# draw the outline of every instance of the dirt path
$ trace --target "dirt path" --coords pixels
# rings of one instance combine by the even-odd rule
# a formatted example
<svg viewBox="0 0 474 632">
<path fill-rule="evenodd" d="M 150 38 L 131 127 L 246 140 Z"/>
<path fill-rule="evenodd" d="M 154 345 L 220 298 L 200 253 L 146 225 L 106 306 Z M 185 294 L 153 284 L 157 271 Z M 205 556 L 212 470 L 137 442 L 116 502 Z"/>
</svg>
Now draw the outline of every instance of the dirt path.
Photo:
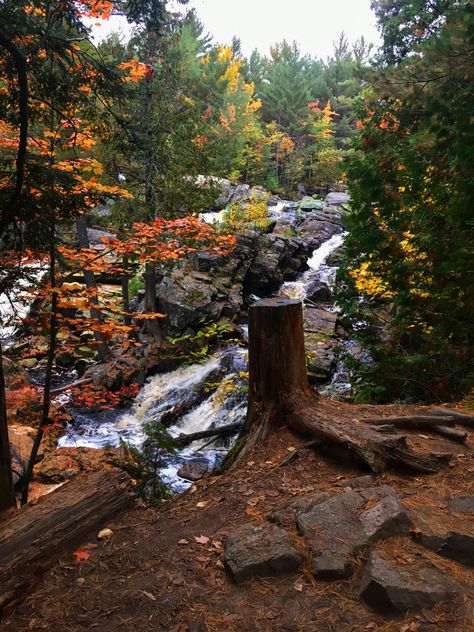
<svg viewBox="0 0 474 632">
<path fill-rule="evenodd" d="M 363 603 L 358 596 L 363 559 L 354 559 L 355 571 L 349 579 L 331 582 L 316 580 L 311 571 L 311 555 L 291 520 L 282 520 L 291 541 L 305 559 L 300 571 L 273 577 L 255 577 L 241 584 L 232 583 L 223 566 L 223 550 L 227 534 L 244 523 L 266 524 L 268 513 L 291 500 L 318 491 L 341 495 L 350 479 L 361 475 L 361 471 L 343 463 L 333 463 L 310 450 L 301 452 L 286 465 L 280 464 L 305 442 L 283 428 L 264 444 L 254 449 L 239 466 L 222 476 L 208 478 L 198 482 L 186 493 L 168 502 L 158 511 L 136 509 L 122 516 L 115 523 L 102 525 L 112 529 L 113 537 L 100 543 L 94 536 L 80 548 L 90 556 L 85 560 L 77 560 L 73 554 L 65 557 L 45 575 L 37 591 L 7 616 L 2 629 L 6 632 L 37 630 L 83 632 L 96 628 L 102 631 L 132 630 L 137 632 L 168 630 L 175 632 L 238 631 L 315 631 L 328 632 L 377 630 L 387 632 L 461 632 L 472 630 L 474 573 L 468 567 L 430 552 L 416 541 L 416 528 L 411 537 L 393 538 L 381 544 L 379 550 L 409 569 L 421 556 L 443 573 L 453 577 L 460 588 L 459 596 L 437 606 L 391 619 L 382 617 Z M 474 433 L 470 433 L 467 444 L 459 445 L 443 438 L 417 432 L 409 436 L 413 445 L 438 452 L 453 452 L 452 465 L 435 475 L 414 477 L 401 473 L 387 473 L 377 478 L 376 484 L 385 483 L 392 487 L 416 522 L 426 520 L 434 527 L 446 530 L 454 526 L 474 535 L 473 516 L 450 516 L 447 510 L 448 501 L 456 494 L 474 494 Z M 380 412 L 399 413 L 402 407 L 389 407 Z M 353 413 L 361 416 L 367 408 L 353 406 Z"/>
</svg>

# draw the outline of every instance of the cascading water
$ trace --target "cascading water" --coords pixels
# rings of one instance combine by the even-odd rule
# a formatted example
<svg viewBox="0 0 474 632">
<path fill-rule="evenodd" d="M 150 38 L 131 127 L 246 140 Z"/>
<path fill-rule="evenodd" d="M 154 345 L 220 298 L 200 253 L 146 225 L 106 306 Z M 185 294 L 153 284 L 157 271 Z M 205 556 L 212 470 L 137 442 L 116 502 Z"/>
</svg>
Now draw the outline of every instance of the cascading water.
<svg viewBox="0 0 474 632">
<path fill-rule="evenodd" d="M 335 234 L 314 251 L 307 262 L 309 269 L 301 276 L 299 280 L 283 283 L 279 291 L 279 295 L 304 300 L 311 285 L 315 281 L 319 281 L 326 284 L 330 287 L 334 286 L 337 270 L 337 266 L 330 266 L 326 264 L 328 257 L 342 246 L 347 233 Z"/>
<path fill-rule="evenodd" d="M 59 447 L 78 446 L 101 448 L 107 445 L 118 446 L 122 440 L 139 448 L 144 439 L 142 427 L 144 423 L 151 420 L 173 419 L 167 424 L 169 433 L 175 437 L 243 421 L 246 413 L 246 396 L 241 388 L 228 388 L 229 382 L 238 379 L 239 373 L 247 370 L 246 349 L 233 345 L 213 356 L 206 363 L 182 367 L 169 373 L 150 377 L 129 411 L 103 411 L 95 414 L 72 410 L 74 422 L 68 426 L 66 434 L 59 441 Z M 160 470 L 163 480 L 176 491 L 182 491 L 192 484 L 179 476 L 178 471 L 188 461 L 204 460 L 210 469 L 215 468 L 221 461 L 235 439 L 210 439 L 196 441 L 175 455 L 165 456 Z M 304 300 L 308 289 L 315 280 L 333 285 L 338 267 L 326 265 L 328 257 L 343 244 L 345 233 L 334 235 L 314 250 L 308 262 L 309 269 L 296 281 L 282 284 L 279 294 Z M 284 202 L 269 209 L 271 215 L 277 217 L 283 214 L 293 214 L 294 204 Z M 223 216 L 218 213 L 203 214 L 202 219 L 209 222 L 220 221 Z M 245 340 L 245 324 L 242 328 Z"/>
<path fill-rule="evenodd" d="M 238 379 L 239 373 L 246 370 L 245 349 L 234 346 L 228 348 L 210 358 L 206 363 L 182 367 L 169 373 L 151 377 L 143 387 L 130 410 L 124 411 L 111 410 L 95 413 L 70 410 L 75 421 L 67 426 L 67 432 L 59 441 L 59 447 L 79 447 L 102 448 L 106 446 L 119 446 L 122 441 L 139 448 L 145 438 L 142 429 L 145 422 L 153 420 L 158 422 L 171 417 L 173 421 L 167 431 L 174 437 L 243 421 L 246 411 L 246 396 L 238 387 L 227 389 L 226 385 Z M 161 472 L 163 479 L 178 492 L 191 484 L 178 476 L 177 472 L 183 464 L 190 459 L 203 458 L 209 463 L 209 470 L 216 466 L 230 447 L 217 438 L 210 443 L 209 439 L 194 442 L 177 456 L 164 457 L 164 466 Z M 207 449 L 203 452 L 199 449 L 206 444 Z"/>
</svg>

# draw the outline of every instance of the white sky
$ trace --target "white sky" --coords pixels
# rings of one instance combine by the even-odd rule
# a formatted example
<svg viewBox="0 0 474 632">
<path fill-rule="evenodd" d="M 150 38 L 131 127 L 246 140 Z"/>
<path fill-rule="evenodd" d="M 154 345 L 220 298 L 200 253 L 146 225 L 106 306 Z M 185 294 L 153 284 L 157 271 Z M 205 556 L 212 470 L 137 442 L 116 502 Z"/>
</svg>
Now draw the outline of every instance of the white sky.
<svg viewBox="0 0 474 632">
<path fill-rule="evenodd" d="M 351 43 L 363 35 L 367 41 L 377 44 L 379 40 L 375 24 L 375 18 L 370 8 L 370 0 L 190 0 L 186 8 L 194 7 L 207 32 L 214 36 L 214 41 L 218 43 L 230 43 L 234 34 L 241 40 L 243 53 L 248 56 L 255 47 L 263 54 L 267 53 L 271 45 L 284 39 L 290 42 L 294 40 L 298 42 L 303 53 L 307 53 L 324 59 L 332 53 L 333 43 L 343 30 Z M 98 38 L 113 30 L 128 31 L 126 22 L 115 16 L 103 27 L 94 29 Z"/>
</svg>

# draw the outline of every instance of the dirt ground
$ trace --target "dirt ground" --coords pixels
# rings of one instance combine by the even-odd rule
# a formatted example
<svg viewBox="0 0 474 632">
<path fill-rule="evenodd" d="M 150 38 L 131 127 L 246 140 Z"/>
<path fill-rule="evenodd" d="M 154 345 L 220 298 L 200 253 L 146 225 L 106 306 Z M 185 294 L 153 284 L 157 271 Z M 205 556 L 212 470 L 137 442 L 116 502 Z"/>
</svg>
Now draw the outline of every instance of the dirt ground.
<svg viewBox="0 0 474 632">
<path fill-rule="evenodd" d="M 460 596 L 449 603 L 394 619 L 383 618 L 359 601 L 357 593 L 363 561 L 358 559 L 353 577 L 345 581 L 325 582 L 315 580 L 311 573 L 308 550 L 293 524 L 285 525 L 295 546 L 306 558 L 300 573 L 253 579 L 237 586 L 227 575 L 221 561 L 226 534 L 245 522 L 262 523 L 271 510 L 298 496 L 317 491 L 340 493 L 348 480 L 364 472 L 348 464 L 331 461 L 311 449 L 299 451 L 288 463 L 282 463 L 306 442 L 283 428 L 248 454 L 245 459 L 221 476 L 213 476 L 195 483 L 191 489 L 167 502 L 158 510 L 148 510 L 138 507 L 104 525 L 113 531 L 112 537 L 100 542 L 94 533 L 80 548 L 79 555 L 68 554 L 43 576 L 36 590 L 6 616 L 1 629 L 5 632 L 33 630 L 84 632 L 95 629 L 103 631 L 240 632 L 280 631 L 355 632 L 369 631 L 392 632 L 465 632 L 474 630 L 474 570 L 429 552 L 412 538 L 394 538 L 377 546 L 402 564 L 412 566 L 422 556 L 453 577 L 460 587 Z M 412 445 L 419 449 L 454 454 L 450 465 L 434 475 L 411 475 L 401 472 L 388 472 L 378 477 L 377 482 L 392 485 L 415 520 L 448 529 L 453 525 L 466 532 L 474 533 L 473 517 L 447 514 L 447 504 L 455 494 L 474 494 L 474 432 L 470 432 L 466 444 L 460 444 L 422 431 L 407 434 Z M 372 414 L 391 414 L 404 411 L 401 406 L 370 408 Z M 354 415 L 362 416 L 369 407 L 351 406 Z"/>
</svg>

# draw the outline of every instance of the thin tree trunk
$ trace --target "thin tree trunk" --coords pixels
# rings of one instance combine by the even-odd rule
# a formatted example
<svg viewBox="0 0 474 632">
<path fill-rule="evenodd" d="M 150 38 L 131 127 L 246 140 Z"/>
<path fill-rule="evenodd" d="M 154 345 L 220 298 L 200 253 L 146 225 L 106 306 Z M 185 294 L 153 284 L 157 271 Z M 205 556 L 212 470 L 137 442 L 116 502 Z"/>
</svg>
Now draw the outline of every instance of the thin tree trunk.
<svg viewBox="0 0 474 632">
<path fill-rule="evenodd" d="M 81 248 L 89 248 L 89 241 L 87 233 L 87 220 L 85 215 L 80 215 L 77 219 L 77 232 L 79 244 Z M 111 357 L 111 351 L 100 332 L 94 331 L 94 337 L 98 344 L 98 352 L 100 360 L 104 362 Z M 84 269 L 83 272 L 85 284 L 87 288 L 97 289 L 97 285 L 95 275 L 92 271 Z M 91 308 L 91 317 L 99 323 L 103 322 L 102 313 L 98 310 Z M 98 298 L 96 296 L 89 299 L 94 304 L 98 305 Z"/>
<path fill-rule="evenodd" d="M 13 486 L 11 463 L 11 458 L 7 420 L 6 397 L 5 379 L 4 378 L 1 341 L 0 339 L 0 512 L 11 507 L 15 506 L 15 496 Z"/>
<path fill-rule="evenodd" d="M 153 72 L 149 72 L 145 78 L 144 116 L 146 144 L 144 172 L 145 194 L 145 204 L 149 222 L 156 218 L 157 207 L 157 197 L 153 179 L 155 167 L 155 156 L 153 89 Z M 145 264 L 145 272 L 144 276 L 145 286 L 145 312 L 152 313 L 157 312 L 156 287 L 156 264 L 151 260 Z M 148 31 L 146 63 L 152 69 L 156 61 L 156 56 L 158 41 L 158 34 L 153 31 Z M 158 319 L 145 320 L 143 327 L 144 331 L 154 336 L 160 342 L 162 338 L 161 328 Z"/>
<path fill-rule="evenodd" d="M 50 282 L 52 291 L 48 355 L 43 394 L 43 404 L 40 424 L 35 437 L 28 462 L 25 474 L 22 480 L 22 486 L 21 505 L 25 505 L 28 501 L 29 487 L 32 477 L 39 449 L 44 433 L 44 429 L 49 423 L 49 416 L 51 400 L 51 389 L 53 369 L 56 347 L 56 342 L 58 323 L 57 319 L 58 301 L 58 295 L 55 290 L 56 282 L 55 225 L 55 221 L 53 218 L 50 241 Z"/>
<path fill-rule="evenodd" d="M 122 295 L 123 309 L 125 313 L 123 320 L 125 326 L 132 326 L 132 319 L 129 314 L 130 310 L 129 283 L 130 276 L 128 272 L 128 261 L 127 257 L 123 257 L 123 265 L 124 273 L 122 277 L 121 287 Z"/>
</svg>

